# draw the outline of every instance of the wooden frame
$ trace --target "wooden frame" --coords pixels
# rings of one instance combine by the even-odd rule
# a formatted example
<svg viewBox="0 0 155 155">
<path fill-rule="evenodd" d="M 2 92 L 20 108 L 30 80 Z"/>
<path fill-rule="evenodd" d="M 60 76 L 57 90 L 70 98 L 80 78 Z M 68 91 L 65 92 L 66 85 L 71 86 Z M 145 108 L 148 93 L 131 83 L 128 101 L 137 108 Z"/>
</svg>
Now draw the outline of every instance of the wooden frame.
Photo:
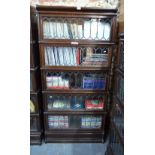
<svg viewBox="0 0 155 155">
<path fill-rule="evenodd" d="M 38 68 L 39 67 L 34 67 L 36 68 L 31 68 L 30 71 L 30 81 L 32 85 L 31 89 L 30 87 L 30 92 L 35 92 L 41 89 L 40 80 L 40 72 Z"/>
</svg>

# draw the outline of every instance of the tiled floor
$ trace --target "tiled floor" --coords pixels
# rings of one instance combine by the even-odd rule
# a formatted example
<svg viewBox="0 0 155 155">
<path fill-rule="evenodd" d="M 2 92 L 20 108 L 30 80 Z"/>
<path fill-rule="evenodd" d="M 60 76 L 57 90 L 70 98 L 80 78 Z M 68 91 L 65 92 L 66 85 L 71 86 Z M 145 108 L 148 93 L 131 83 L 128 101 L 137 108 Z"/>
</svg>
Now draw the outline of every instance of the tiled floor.
<svg viewBox="0 0 155 155">
<path fill-rule="evenodd" d="M 30 155 L 104 155 L 106 150 L 107 144 L 107 142 L 103 143 L 105 144 L 99 143 L 67 143 L 64 144 L 60 143 L 51 143 L 45 144 L 44 142 L 40 147 L 39 145 L 35 145 L 31 146 Z"/>
</svg>

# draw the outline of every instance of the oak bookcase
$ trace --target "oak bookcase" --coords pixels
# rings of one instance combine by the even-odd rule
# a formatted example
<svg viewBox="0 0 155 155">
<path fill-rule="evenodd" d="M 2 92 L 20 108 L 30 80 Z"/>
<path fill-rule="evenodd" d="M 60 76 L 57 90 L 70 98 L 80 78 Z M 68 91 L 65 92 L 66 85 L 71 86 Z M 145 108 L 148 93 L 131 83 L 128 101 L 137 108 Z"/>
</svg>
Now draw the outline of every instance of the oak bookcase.
<svg viewBox="0 0 155 155">
<path fill-rule="evenodd" d="M 38 36 L 40 60 L 41 80 L 42 85 L 43 103 L 44 126 L 45 130 L 44 132 L 45 142 L 104 142 L 105 140 L 106 115 L 108 110 L 108 100 L 111 89 L 111 81 L 112 59 L 116 43 L 117 19 L 117 9 L 104 9 L 86 8 L 41 6 L 37 5 L 36 8 L 38 15 Z"/>
</svg>

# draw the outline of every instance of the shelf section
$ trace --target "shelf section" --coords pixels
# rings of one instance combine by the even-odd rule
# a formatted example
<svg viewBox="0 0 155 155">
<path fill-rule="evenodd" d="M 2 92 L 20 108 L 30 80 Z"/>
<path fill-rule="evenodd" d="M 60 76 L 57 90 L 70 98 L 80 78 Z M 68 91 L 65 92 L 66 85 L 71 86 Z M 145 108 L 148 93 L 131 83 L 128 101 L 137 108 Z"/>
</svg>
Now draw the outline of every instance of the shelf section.
<svg viewBox="0 0 155 155">
<path fill-rule="evenodd" d="M 66 71 L 89 71 L 87 70 L 92 71 L 105 71 L 103 72 L 107 71 L 107 73 L 110 69 L 110 67 L 101 67 L 99 66 L 95 67 L 91 67 L 77 66 L 49 66 L 47 67 L 42 67 L 41 70 L 51 70 Z"/>
<path fill-rule="evenodd" d="M 89 94 L 87 93 L 92 94 L 96 94 L 100 93 L 101 95 L 101 93 L 106 94 L 108 93 L 108 91 L 102 90 L 88 90 L 78 89 L 74 89 L 62 90 L 56 89 L 58 90 L 50 90 L 42 91 L 42 93 L 59 93 L 57 94 L 62 93 L 62 94 L 66 93 L 70 93 L 74 94 L 72 93 L 77 94 L 77 93 L 80 94 Z"/>
<path fill-rule="evenodd" d="M 55 110 L 47 112 L 44 112 L 44 114 L 60 114 L 58 115 L 63 114 L 71 114 L 69 115 L 76 114 L 95 114 L 93 115 L 98 114 L 106 114 L 106 112 L 102 110 L 87 110 L 83 109 L 82 111 L 82 109 L 78 110 L 80 109 L 74 110 L 75 109 L 71 110 Z"/>
<path fill-rule="evenodd" d="M 95 46 L 99 45 L 103 46 L 104 45 L 110 45 L 108 46 L 116 45 L 116 42 L 102 41 L 96 41 L 92 40 L 94 41 L 88 40 L 75 40 L 67 39 L 69 40 L 65 39 L 56 39 L 50 40 L 52 39 L 45 39 L 47 40 L 43 39 L 45 40 L 39 40 L 38 42 L 41 44 L 49 44 L 53 45 L 51 44 L 57 45 L 61 45 L 59 44 L 67 46 L 72 46 L 70 45 L 75 46 L 75 45 L 77 46 L 81 46 L 79 45 L 84 46 L 88 45 L 87 46 L 89 45 L 92 46 L 96 45 Z"/>
</svg>

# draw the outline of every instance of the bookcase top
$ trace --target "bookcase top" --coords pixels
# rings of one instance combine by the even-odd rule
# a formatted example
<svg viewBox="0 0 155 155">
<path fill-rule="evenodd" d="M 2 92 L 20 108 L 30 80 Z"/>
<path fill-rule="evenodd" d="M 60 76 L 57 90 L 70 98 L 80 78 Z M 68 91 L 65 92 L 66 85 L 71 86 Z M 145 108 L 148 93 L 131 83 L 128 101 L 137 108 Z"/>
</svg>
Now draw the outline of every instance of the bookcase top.
<svg viewBox="0 0 155 155">
<path fill-rule="evenodd" d="M 38 11 L 67 11 L 80 12 L 78 11 L 87 12 L 95 12 L 106 13 L 110 13 L 117 14 L 118 9 L 106 9 L 102 8 L 90 7 L 79 7 L 81 8 L 76 7 L 62 6 L 48 6 L 40 5 L 36 5 L 37 12 Z"/>
</svg>

